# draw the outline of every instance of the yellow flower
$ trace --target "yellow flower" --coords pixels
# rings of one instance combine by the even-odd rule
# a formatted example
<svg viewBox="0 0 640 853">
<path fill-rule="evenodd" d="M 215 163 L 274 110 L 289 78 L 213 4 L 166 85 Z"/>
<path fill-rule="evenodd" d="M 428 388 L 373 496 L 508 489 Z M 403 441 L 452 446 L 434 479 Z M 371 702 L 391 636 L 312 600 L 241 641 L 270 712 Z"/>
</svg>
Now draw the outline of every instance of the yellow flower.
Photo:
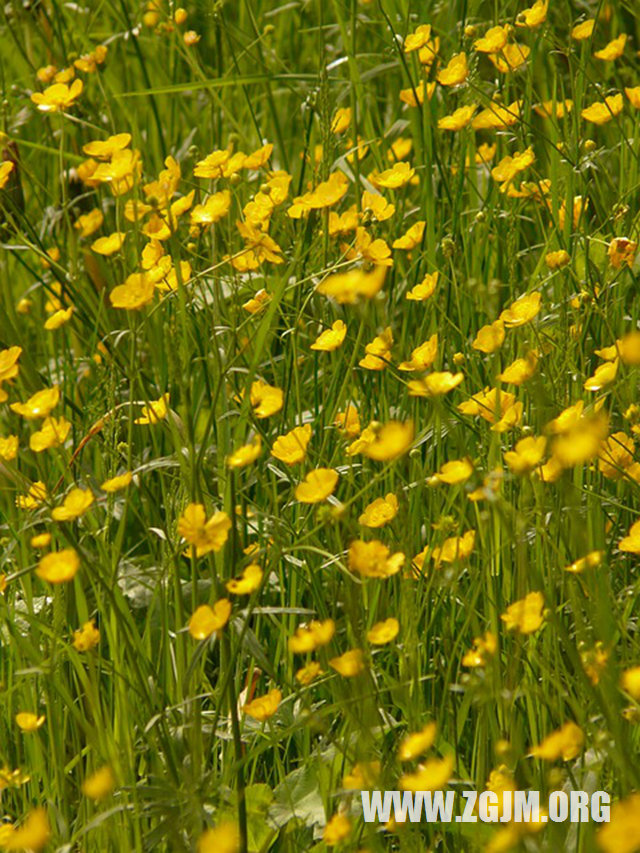
<svg viewBox="0 0 640 853">
<path fill-rule="evenodd" d="M 560 269 L 568 265 L 571 259 L 569 253 L 565 250 L 552 251 L 545 256 L 545 263 L 550 270 L 555 270 Z"/>
<path fill-rule="evenodd" d="M 73 488 L 66 496 L 63 501 L 62 505 L 53 509 L 51 515 L 53 520 L 58 521 L 71 521 L 83 515 L 94 502 L 95 498 L 91 491 L 78 488 Z"/>
<path fill-rule="evenodd" d="M 360 299 L 372 299 L 382 288 L 386 274 L 386 266 L 375 266 L 373 270 L 368 273 L 359 268 L 343 273 L 332 274 L 322 281 L 317 287 L 317 292 L 334 299 L 340 304 L 354 304 Z"/>
<path fill-rule="evenodd" d="M 637 701 L 640 701 L 640 666 L 635 666 L 624 671 L 621 677 L 620 684 L 623 690 L 628 693 L 631 697 Z"/>
<path fill-rule="evenodd" d="M 78 570 L 80 565 L 79 557 L 74 549 L 64 549 L 63 550 L 51 552 L 40 559 L 36 573 L 41 579 L 53 584 L 61 583 L 69 581 L 74 577 Z"/>
<path fill-rule="evenodd" d="M 126 232 L 115 232 L 110 235 L 99 238 L 92 243 L 91 248 L 94 252 L 104 256 L 109 256 L 120 250 L 126 237 Z"/>
<path fill-rule="evenodd" d="M 379 528 L 390 522 L 396 515 L 398 511 L 398 499 L 393 493 L 389 493 L 383 498 L 378 498 L 368 505 L 358 519 L 359 524 L 369 528 Z"/>
<path fill-rule="evenodd" d="M 593 568 L 601 564 L 603 553 L 602 551 L 593 551 L 585 556 L 575 561 L 571 565 L 566 566 L 564 570 L 574 574 L 582 573 L 587 568 Z"/>
<path fill-rule="evenodd" d="M 517 601 L 510 605 L 501 617 L 505 624 L 508 630 L 516 630 L 523 634 L 533 633 L 539 629 L 544 620 L 544 598 L 542 593 L 537 591 L 528 594 L 525 598 Z"/>
<path fill-rule="evenodd" d="M 504 343 L 505 331 L 503 320 L 497 320 L 490 324 L 484 326 L 478 331 L 477 335 L 472 344 L 473 348 L 487 354 L 493 353 Z"/>
<path fill-rule="evenodd" d="M 1 386 L 2 382 L 10 380 L 14 378 L 18 375 L 19 369 L 17 362 L 22 352 L 22 348 L 15 346 L 4 350 L 0 350 L 0 402 L 4 402 L 7 398 L 7 394 Z M 16 411 L 13 405 L 11 408 Z"/>
<path fill-rule="evenodd" d="M 128 471 L 104 481 L 99 488 L 108 493 L 113 493 L 126 488 L 131 482 L 134 475 Z"/>
<path fill-rule="evenodd" d="M 426 724 L 420 731 L 406 735 L 401 742 L 398 751 L 398 759 L 402 762 L 414 760 L 428 750 L 434 744 L 437 731 L 437 724 L 433 721 Z"/>
<path fill-rule="evenodd" d="M 301 483 L 299 483 L 295 490 L 295 499 L 303 503 L 310 504 L 321 502 L 331 495 L 335 489 L 339 476 L 337 471 L 327 468 L 318 468 L 309 472 Z"/>
<path fill-rule="evenodd" d="M 48 331 L 56 330 L 70 320 L 74 310 L 73 305 L 66 309 L 60 309 L 54 312 L 44 323 L 44 329 Z"/>
<path fill-rule="evenodd" d="M 9 181 L 10 176 L 16 165 L 11 161 L 2 161 L 0 164 L 0 190 L 5 188 L 5 187 Z"/>
<path fill-rule="evenodd" d="M 297 681 L 304 686 L 307 686 L 313 682 L 319 675 L 324 674 L 320 664 L 314 661 L 312 661 L 298 670 L 295 675 L 296 681 Z"/>
<path fill-rule="evenodd" d="M 535 155 L 531 147 L 522 152 L 518 152 L 512 156 L 505 156 L 491 171 L 492 178 L 501 184 L 500 189 L 504 193 L 511 183 L 519 173 L 525 170 L 535 161 Z"/>
<path fill-rule="evenodd" d="M 331 125 L 331 132 L 335 134 L 344 133 L 349 127 L 351 123 L 352 111 L 350 107 L 345 108 L 339 108 L 334 115 Z"/>
<path fill-rule="evenodd" d="M 321 622 L 315 620 L 311 621 L 308 626 L 302 626 L 297 628 L 295 633 L 288 641 L 289 650 L 294 653 L 304 653 L 311 652 L 321 646 L 328 644 L 334 636 L 335 630 L 335 624 L 332 619 L 328 619 Z"/>
<path fill-rule="evenodd" d="M 365 350 L 366 355 L 358 362 L 359 366 L 372 371 L 380 371 L 384 369 L 391 360 L 390 355 L 391 348 L 393 344 L 393 335 L 390 327 L 387 327 L 381 334 L 375 337 L 373 341 L 366 345 Z"/>
<path fill-rule="evenodd" d="M 284 395 L 282 389 L 269 385 L 261 380 L 257 380 L 252 383 L 250 391 L 250 401 L 254 411 L 255 416 L 259 419 L 264 419 L 278 412 L 282 407 L 284 399 Z"/>
<path fill-rule="evenodd" d="M 205 831 L 198 840 L 197 847 L 197 853 L 239 853 L 240 849 L 240 838 L 236 824 L 229 821 L 220 823 L 217 827 Z"/>
<path fill-rule="evenodd" d="M 584 744 L 584 735 L 581 729 L 573 722 L 568 722 L 558 730 L 550 734 L 538 745 L 532 749 L 531 756 L 550 761 L 561 759 L 566 762 L 578 756 Z"/>
<path fill-rule="evenodd" d="M 640 109 L 640 86 L 635 87 L 626 87 L 624 91 L 632 106 L 636 109 Z"/>
<path fill-rule="evenodd" d="M 278 437 L 273 444 L 271 451 L 272 456 L 288 465 L 293 465 L 303 461 L 305 459 L 308 445 L 312 435 L 312 430 L 311 425 L 307 423 L 303 426 L 297 427 L 284 435 Z"/>
<path fill-rule="evenodd" d="M 423 397 L 440 396 L 448 393 L 455 389 L 464 379 L 464 374 L 461 372 L 454 374 L 449 371 L 442 372 L 433 372 L 421 379 L 417 380 L 413 380 L 408 383 L 409 395 Z"/>
<path fill-rule="evenodd" d="M 261 722 L 263 722 L 276 713 L 282 699 L 282 694 L 279 689 L 274 688 L 265 695 L 256 698 L 243 706 L 243 712 L 249 716 Z"/>
<path fill-rule="evenodd" d="M 210 196 L 203 204 L 196 205 L 190 212 L 190 221 L 192 225 L 208 226 L 217 222 L 224 218 L 230 209 L 231 201 L 231 195 L 229 190 L 224 190 Z"/>
<path fill-rule="evenodd" d="M 360 434 L 361 428 L 357 407 L 353 404 L 349 403 L 345 411 L 337 413 L 334 425 L 350 439 Z"/>
<path fill-rule="evenodd" d="M 473 45 L 474 49 L 477 51 L 490 54 L 500 52 L 506 44 L 508 39 L 509 31 L 508 26 L 496 26 L 489 29 L 482 38 L 476 40 Z"/>
<path fill-rule="evenodd" d="M 21 495 L 16 498 L 16 507 L 23 509 L 33 509 L 40 505 L 47 497 L 47 491 L 45 485 L 42 481 L 36 481 L 31 486 L 27 495 Z"/>
<path fill-rule="evenodd" d="M 581 115 L 584 119 L 597 125 L 602 125 L 610 121 L 615 117 L 620 114 L 623 108 L 623 97 L 621 93 L 606 97 L 603 101 L 595 102 L 588 107 L 582 110 Z"/>
<path fill-rule="evenodd" d="M 635 330 L 626 334 L 616 342 L 621 361 L 626 364 L 631 365 L 640 365 L 640 331 Z"/>
<path fill-rule="evenodd" d="M 407 162 L 399 161 L 394 164 L 392 168 L 384 171 L 376 176 L 375 181 L 376 185 L 391 189 L 397 189 L 408 183 L 415 174 L 415 170 Z"/>
<path fill-rule="evenodd" d="M 168 411 L 169 397 L 169 393 L 166 393 L 156 400 L 150 401 L 147 405 L 143 405 L 142 409 L 141 416 L 135 419 L 134 423 L 140 425 L 155 424 L 166 418 Z"/>
<path fill-rule="evenodd" d="M 265 289 L 261 289 L 256 292 L 254 297 L 251 298 L 242 304 L 242 308 L 251 314 L 255 314 L 259 312 L 264 308 L 271 298 L 271 296 Z"/>
<path fill-rule="evenodd" d="M 608 43 L 605 47 L 598 51 L 594 52 L 594 57 L 604 61 L 614 61 L 622 55 L 626 44 L 627 35 L 623 33 Z"/>
<path fill-rule="evenodd" d="M 6 437 L 0 437 L 0 459 L 7 461 L 11 461 L 15 459 L 18 453 L 19 443 L 18 437 L 14 435 L 10 435 Z"/>
<path fill-rule="evenodd" d="M 596 456 L 600 448 L 602 440 L 606 437 L 608 429 L 607 418 L 600 415 L 580 417 L 573 426 L 561 429 L 560 433 L 554 440 L 552 446 L 553 457 L 563 468 L 570 468 L 587 461 Z"/>
<path fill-rule="evenodd" d="M 412 86 L 401 90 L 399 94 L 400 100 L 405 103 L 410 107 L 415 108 L 423 105 L 425 96 L 430 101 L 434 93 L 436 85 L 435 81 L 429 82 L 422 80 L 416 87 Z"/>
<path fill-rule="evenodd" d="M 395 618 L 391 617 L 383 621 L 376 623 L 372 627 L 367 633 L 367 640 L 373 645 L 384 645 L 394 640 L 399 631 L 399 623 Z"/>
<path fill-rule="evenodd" d="M 596 21 L 593 18 L 582 22 L 574 26 L 571 32 L 571 35 L 574 40 L 586 40 L 590 38 L 593 32 Z"/>
<path fill-rule="evenodd" d="M 97 629 L 93 620 L 89 620 L 83 624 L 81 628 L 73 632 L 73 645 L 76 650 L 80 652 L 85 652 L 95 647 L 100 641 L 100 631 Z"/>
<path fill-rule="evenodd" d="M 513 473 L 519 475 L 523 475 L 529 473 L 540 464 L 545 452 L 547 440 L 544 436 L 538 437 L 528 436 L 517 442 L 514 450 L 506 452 L 504 456 L 505 461 Z"/>
<path fill-rule="evenodd" d="M 520 13 L 516 22 L 516 26 L 523 26 L 532 29 L 536 28 L 545 21 L 547 17 L 548 5 L 549 0 L 537 0 L 534 4 Z"/>
<path fill-rule="evenodd" d="M 114 308 L 130 310 L 139 310 L 151 302 L 155 293 L 156 279 L 151 274 L 144 273 L 133 273 L 127 277 L 124 283 L 113 288 L 109 296 L 111 304 Z"/>
<path fill-rule="evenodd" d="M 121 133 L 110 136 L 105 140 L 96 140 L 85 144 L 82 149 L 84 154 L 99 160 L 110 160 L 116 152 L 120 151 L 128 147 L 131 141 L 131 134 L 127 133 Z"/>
<path fill-rule="evenodd" d="M 409 300 L 420 301 L 424 301 L 431 297 L 435 291 L 437 285 L 439 274 L 437 271 L 432 274 L 426 274 L 423 280 L 417 285 L 407 292 L 405 298 Z"/>
<path fill-rule="evenodd" d="M 453 56 L 448 65 L 438 72 L 437 77 L 437 81 L 444 86 L 456 86 L 464 83 L 468 75 L 468 69 L 466 53 L 462 52 Z"/>
<path fill-rule="evenodd" d="M 497 130 L 506 128 L 515 124 L 519 121 L 522 103 L 521 101 L 515 101 L 506 106 L 498 102 L 494 102 L 488 107 L 476 115 L 472 122 L 472 128 L 476 130 Z"/>
<path fill-rule="evenodd" d="M 423 238 L 424 230 L 426 225 L 426 221 L 418 221 L 411 226 L 404 235 L 394 241 L 391 248 L 405 250 L 412 250 L 421 244 Z"/>
<path fill-rule="evenodd" d="M 34 92 L 31 96 L 31 100 L 41 112 L 51 112 L 62 111 L 67 109 L 74 105 L 75 100 L 79 97 L 83 90 L 83 81 L 77 78 L 69 87 L 64 83 L 56 83 L 49 87 L 43 92 Z"/>
<path fill-rule="evenodd" d="M 363 761 L 355 764 L 350 773 L 346 773 L 343 778 L 343 789 L 350 790 L 356 791 L 364 789 L 369 789 L 378 787 L 381 770 L 381 765 L 380 761 Z"/>
<path fill-rule="evenodd" d="M 345 814 L 339 813 L 335 813 L 324 827 L 322 838 L 327 847 L 332 847 L 338 845 L 350 835 L 352 827 L 351 822 Z"/>
<path fill-rule="evenodd" d="M 406 54 L 420 49 L 430 42 L 432 29 L 430 24 L 424 24 L 418 26 L 415 31 L 407 36 L 404 43 L 404 50 Z"/>
<path fill-rule="evenodd" d="M 432 791 L 444 789 L 448 783 L 454 766 L 454 756 L 453 755 L 440 759 L 432 759 L 421 765 L 416 773 L 405 774 L 400 777 L 399 784 L 402 790 L 417 791 Z"/>
<path fill-rule="evenodd" d="M 401 551 L 391 555 L 388 547 L 378 540 L 367 542 L 360 540 L 355 540 L 350 543 L 348 554 L 348 564 L 351 571 L 356 572 L 364 577 L 377 578 L 387 578 L 397 573 L 405 562 L 405 556 Z"/>
<path fill-rule="evenodd" d="M 260 566 L 255 563 L 251 563 L 244 569 L 240 578 L 230 580 L 225 584 L 228 592 L 238 595 L 247 595 L 252 593 L 259 588 L 263 577 L 263 572 Z"/>
<path fill-rule="evenodd" d="M 371 432 L 358 452 L 376 461 L 389 461 L 397 458 L 408 451 L 413 441 L 414 435 L 413 421 L 402 422 L 398 421 L 391 421 L 382 425 L 378 424 L 371 428 Z"/>
<path fill-rule="evenodd" d="M 631 527 L 627 536 L 620 540 L 618 547 L 620 551 L 630 553 L 640 554 L 640 521 L 636 521 Z"/>
<path fill-rule="evenodd" d="M 487 657 L 493 656 L 497 649 L 497 637 L 492 632 L 486 631 L 483 637 L 475 637 L 472 649 L 465 653 L 462 659 L 462 665 L 469 667 L 480 667 L 485 666 Z"/>
<path fill-rule="evenodd" d="M 640 846 L 640 793 L 635 793 L 613 804 L 610 814 L 610 821 L 602 826 L 598 831 L 596 837 L 599 846 L 604 853 L 635 853 Z"/>
<path fill-rule="evenodd" d="M 61 446 L 66 439 L 71 428 L 71 423 L 63 417 L 55 418 L 49 416 L 44 419 L 41 429 L 33 433 L 30 438 L 30 449 L 37 453 L 50 448 Z"/>
<path fill-rule="evenodd" d="M 33 732 L 40 728 L 45 723 L 45 715 L 39 715 L 29 712 L 20 712 L 16 714 L 15 719 L 16 723 L 21 730 L 27 733 Z"/>
<path fill-rule="evenodd" d="M 231 468 L 240 468 L 245 467 L 251 464 L 260 456 L 262 449 L 262 441 L 260 435 L 256 434 L 251 443 L 243 445 L 227 457 L 227 465 Z"/>
<path fill-rule="evenodd" d="M 370 212 L 378 222 L 387 221 L 395 212 L 395 205 L 387 201 L 381 194 L 372 192 L 365 190 L 362 195 L 361 201 L 361 205 L 363 212 Z"/>
<path fill-rule="evenodd" d="M 442 562 L 451 563 L 460 560 L 464 560 L 472 553 L 475 541 L 475 530 L 469 530 L 459 537 L 451 537 L 446 539 L 442 546 L 433 548 L 431 556 L 437 568 Z"/>
<path fill-rule="evenodd" d="M 212 551 L 217 552 L 223 547 L 227 540 L 231 525 L 231 521 L 227 513 L 220 511 L 216 512 L 207 520 L 204 505 L 197 503 L 190 503 L 183 512 L 178 522 L 178 532 L 190 545 L 195 547 L 197 557 L 203 556 Z"/>
<path fill-rule="evenodd" d="M 57 405 L 60 398 L 60 390 L 58 386 L 54 386 L 51 388 L 42 390 L 37 392 L 24 403 L 15 403 L 10 405 L 10 409 L 16 413 L 29 420 L 41 418 L 45 419 Z"/>
<path fill-rule="evenodd" d="M 31 547 L 38 549 L 42 549 L 49 546 L 52 538 L 51 534 L 47 532 L 42 532 L 44 533 L 37 534 L 31 538 L 30 543 Z"/>
<path fill-rule="evenodd" d="M 333 351 L 340 347 L 344 341 L 347 329 L 346 324 L 341 320 L 336 320 L 331 327 L 320 334 L 310 348 L 316 351 L 324 351 L 328 352 Z"/>
<path fill-rule="evenodd" d="M 619 269 L 625 264 L 630 268 L 632 267 L 637 249 L 638 243 L 623 237 L 619 237 L 613 239 L 609 245 L 608 250 L 608 256 L 611 264 L 614 269 Z"/>
<path fill-rule="evenodd" d="M 353 677 L 361 673 L 365 667 L 363 651 L 357 647 L 346 652 L 342 655 L 329 660 L 329 666 L 344 677 Z"/>
<path fill-rule="evenodd" d="M 502 73 L 508 73 L 516 70 L 522 67 L 527 60 L 530 54 L 530 49 L 527 45 L 518 43 L 506 44 L 500 55 L 490 55 L 489 58 L 495 67 Z"/>
<path fill-rule="evenodd" d="M 4 824 L 0 830 L 0 843 L 4 850 L 11 851 L 40 851 L 45 847 L 51 836 L 50 824 L 45 808 L 39 807 L 30 811 L 23 823 L 19 826 L 8 824 Z"/>
<path fill-rule="evenodd" d="M 444 116 L 438 120 L 438 128 L 444 130 L 455 132 L 461 130 L 468 125 L 471 121 L 477 108 L 476 105 L 467 105 L 457 109 L 450 115 Z"/>
<path fill-rule="evenodd" d="M 559 101 L 555 103 L 555 114 L 554 111 L 554 102 L 550 100 L 543 101 L 541 104 L 534 107 L 536 113 L 543 118 L 551 118 L 554 114 L 557 119 L 565 118 L 563 117 L 572 111 L 574 104 L 571 99 L 566 99 L 563 101 Z"/>
<path fill-rule="evenodd" d="M 108 765 L 104 765 L 86 778 L 82 784 L 82 791 L 85 796 L 95 801 L 99 801 L 105 798 L 111 794 L 115 788 L 116 782 L 112 768 Z"/>
<path fill-rule="evenodd" d="M 413 350 L 409 361 L 401 363 L 398 367 L 399 370 L 408 372 L 421 371 L 428 369 L 433 363 L 437 357 L 438 345 L 438 334 L 434 333 L 428 340 Z"/>
<path fill-rule="evenodd" d="M 635 446 L 633 438 L 621 431 L 617 431 L 610 436 L 602 445 L 599 453 L 598 466 L 601 473 L 606 477 L 616 480 L 622 478 L 625 474 L 625 470 L 633 464 Z"/>
<path fill-rule="evenodd" d="M 473 465 L 469 459 L 464 459 L 448 461 L 442 465 L 438 473 L 434 475 L 434 479 L 440 482 L 451 485 L 456 485 L 464 482 L 470 478 L 474 470 Z"/>
<path fill-rule="evenodd" d="M 219 599 L 212 607 L 208 605 L 201 605 L 195 610 L 190 618 L 188 626 L 189 632 L 192 637 L 197 640 L 201 640 L 206 639 L 226 625 L 229 619 L 232 607 L 231 602 L 227 599 Z"/>
<path fill-rule="evenodd" d="M 539 291 L 524 295 L 511 304 L 508 308 L 502 311 L 500 318 L 508 328 L 518 327 L 527 323 L 537 316 L 540 310 L 541 294 Z"/>
<path fill-rule="evenodd" d="M 586 380 L 583 387 L 588 391 L 599 391 L 606 386 L 610 384 L 615 380 L 617 374 L 619 363 L 617 357 L 614 361 L 608 362 L 597 367 L 593 375 Z"/>
</svg>

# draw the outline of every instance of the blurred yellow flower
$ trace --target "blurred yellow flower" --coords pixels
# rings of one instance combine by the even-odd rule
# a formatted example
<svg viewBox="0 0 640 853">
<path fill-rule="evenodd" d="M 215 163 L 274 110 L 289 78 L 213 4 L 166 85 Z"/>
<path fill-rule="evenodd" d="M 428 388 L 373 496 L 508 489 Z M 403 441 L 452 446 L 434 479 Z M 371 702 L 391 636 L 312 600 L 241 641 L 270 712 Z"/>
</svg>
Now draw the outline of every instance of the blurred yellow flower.
<svg viewBox="0 0 640 853">
<path fill-rule="evenodd" d="M 342 655 L 329 660 L 329 666 L 345 678 L 354 677 L 361 673 L 365 667 L 363 651 L 357 647 L 346 652 Z"/>
<path fill-rule="evenodd" d="M 64 498 L 62 505 L 53 509 L 51 513 L 52 519 L 56 521 L 72 521 L 83 515 L 89 508 L 93 504 L 95 499 L 93 493 L 89 490 L 75 487 Z"/>
<path fill-rule="evenodd" d="M 373 645 L 384 645 L 394 640 L 399 631 L 399 623 L 397 619 L 391 617 L 383 621 L 378 622 L 371 627 L 367 632 L 367 640 Z"/>
<path fill-rule="evenodd" d="M 207 639 L 212 634 L 225 626 L 229 619 L 232 607 L 231 602 L 227 599 L 219 599 L 212 607 L 208 605 L 201 605 L 195 610 L 190 618 L 188 626 L 189 632 L 192 637 L 197 640 Z"/>
<path fill-rule="evenodd" d="M 80 566 L 80 561 L 78 555 L 74 549 L 69 548 L 51 552 L 40 559 L 36 573 L 41 579 L 53 584 L 68 582 L 73 579 Z"/>
<path fill-rule="evenodd" d="M 523 634 L 528 634 L 533 633 L 539 629 L 544 620 L 544 597 L 542 593 L 537 591 L 530 593 L 522 599 L 515 602 L 508 607 L 504 614 L 500 617 L 505 624 L 508 630 L 516 630 Z"/>
<path fill-rule="evenodd" d="M 282 700 L 282 694 L 279 689 L 274 688 L 265 695 L 254 699 L 243 706 L 243 712 L 249 716 L 261 722 L 262 722 L 275 714 Z"/>
<path fill-rule="evenodd" d="M 116 784 L 116 780 L 112 768 L 108 765 L 104 765 L 85 779 L 82 784 L 82 791 L 85 796 L 95 801 L 103 800 L 111 794 L 115 788 Z"/>
<path fill-rule="evenodd" d="M 560 759 L 568 761 L 576 757 L 582 750 L 585 739 L 582 730 L 574 722 L 568 722 L 558 730 L 550 734 L 538 745 L 532 749 L 531 756 L 548 761 L 554 761 Z"/>
<path fill-rule="evenodd" d="M 303 481 L 297 485 L 294 493 L 296 500 L 306 504 L 312 504 L 320 502 L 324 500 L 332 494 L 337 484 L 339 477 L 338 472 L 332 469 L 326 468 L 317 468 L 307 473 Z"/>
<path fill-rule="evenodd" d="M 305 459 L 307 452 L 307 448 L 312 435 L 312 429 L 309 423 L 299 427 L 296 427 L 289 432 L 278 437 L 272 446 L 271 451 L 272 456 L 290 466 L 301 462 Z"/>
<path fill-rule="evenodd" d="M 435 740 L 437 732 L 437 725 L 433 720 L 424 726 L 420 731 L 406 735 L 401 742 L 398 751 L 398 759 L 402 762 L 414 760 L 431 748 Z"/>
</svg>

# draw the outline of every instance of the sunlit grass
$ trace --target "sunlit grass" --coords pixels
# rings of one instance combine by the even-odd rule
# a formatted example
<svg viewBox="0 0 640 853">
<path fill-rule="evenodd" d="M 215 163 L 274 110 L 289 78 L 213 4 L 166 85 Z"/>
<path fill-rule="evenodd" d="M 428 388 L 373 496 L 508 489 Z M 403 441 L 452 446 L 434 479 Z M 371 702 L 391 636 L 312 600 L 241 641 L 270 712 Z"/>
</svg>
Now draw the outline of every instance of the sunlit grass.
<svg viewBox="0 0 640 853">
<path fill-rule="evenodd" d="M 453 2 L 214 3 L 106 3 L 12 2 L 1 12 L 2 160 L 0 167 L 0 493 L 1 579 L 0 762 L 6 849 L 220 851 L 423 850 L 636 851 L 640 681 L 638 630 L 638 364 L 638 27 L 635 6 L 625 2 Z M 359 789 L 443 786 L 441 775 L 455 788 L 605 790 L 621 802 L 608 829 L 593 825 L 364 825 L 359 812 Z"/>
</svg>

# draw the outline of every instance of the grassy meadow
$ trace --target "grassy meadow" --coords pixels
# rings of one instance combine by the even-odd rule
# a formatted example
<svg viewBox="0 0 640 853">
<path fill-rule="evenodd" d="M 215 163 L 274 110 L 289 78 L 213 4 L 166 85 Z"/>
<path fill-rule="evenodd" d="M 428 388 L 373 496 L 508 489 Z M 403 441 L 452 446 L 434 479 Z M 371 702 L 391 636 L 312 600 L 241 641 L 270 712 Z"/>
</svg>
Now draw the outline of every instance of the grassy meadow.
<svg viewBox="0 0 640 853">
<path fill-rule="evenodd" d="M 6 0 L 0 20 L 0 851 L 232 853 L 367 851 L 634 853 L 640 849 L 640 399 L 640 254 L 640 17 L 635 0 L 215 0 L 77 0 Z M 611 823 L 363 823 L 359 790 L 440 790 L 605 790 L 612 795 Z"/>
</svg>

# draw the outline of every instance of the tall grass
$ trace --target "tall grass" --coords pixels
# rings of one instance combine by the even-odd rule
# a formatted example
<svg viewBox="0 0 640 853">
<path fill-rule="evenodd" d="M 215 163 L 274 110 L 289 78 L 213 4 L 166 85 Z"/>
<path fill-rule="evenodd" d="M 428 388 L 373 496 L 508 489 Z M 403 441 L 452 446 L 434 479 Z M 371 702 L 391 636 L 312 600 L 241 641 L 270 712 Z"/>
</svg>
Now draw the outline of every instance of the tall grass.
<svg viewBox="0 0 640 853">
<path fill-rule="evenodd" d="M 18 436 L 19 452 L 0 460 L 1 571 L 8 582 L 0 600 L 0 763 L 24 777 L 7 777 L 2 812 L 18 823 L 41 804 L 47 809 L 51 850 L 106 851 L 224 849 L 205 829 L 235 825 L 241 850 L 323 851 L 332 838 L 325 826 L 337 812 L 351 817 L 344 850 L 619 850 L 592 825 L 399 825 L 377 832 L 358 817 L 359 787 L 396 788 L 425 761 L 453 758 L 452 787 L 606 790 L 623 802 L 639 786 L 638 673 L 639 662 L 637 553 L 617 547 L 638 516 L 638 353 L 595 354 L 637 328 L 639 305 L 635 253 L 619 264 L 608 248 L 614 239 L 638 235 L 638 113 L 624 94 L 624 108 L 599 126 L 580 116 L 587 106 L 638 84 L 638 15 L 634 3 L 556 0 L 536 29 L 514 27 L 525 2 L 288 2 L 188 2 L 186 23 L 174 23 L 174 4 L 106 0 L 78 5 L 11 0 L 3 6 L 0 55 L 4 160 L 15 163 L 1 192 L 0 350 L 20 346 L 19 371 L 1 383 L 0 437 Z M 140 267 L 154 210 L 166 219 L 160 189 L 143 192 L 172 156 L 182 172 L 170 202 L 230 190 L 230 211 L 211 227 L 191 226 L 187 210 L 161 244 L 174 269 L 174 282 L 135 311 L 113 307 L 110 293 Z M 391 244 L 419 220 L 426 224 L 413 250 L 394 250 L 379 294 L 344 303 L 318 292 L 317 285 L 351 269 L 371 270 L 353 229 L 333 236 L 331 215 L 352 206 L 370 235 Z M 273 211 L 268 233 L 282 250 L 279 264 L 264 260 L 247 272 L 235 268 L 249 252 L 236 223 L 275 169 L 292 175 L 288 198 Z M 141 159 L 121 194 L 85 173 L 85 144 L 128 132 Z M 355 404 L 362 426 L 411 421 L 414 436 L 400 455 L 353 453 L 335 418 Z M 65 109 L 44 114 L 29 97 L 54 83 L 38 81 L 38 68 L 65 69 L 103 43 L 109 52 L 93 72 L 76 70 L 85 90 Z M 29 448 L 43 421 L 23 418 L 9 406 L 56 385 L 62 396 L 51 416 L 71 422 L 68 438 L 40 453 Z M 225 542 L 199 557 L 177 528 L 190 503 L 228 514 Z M 439 130 L 438 120 L 465 105 L 487 106 L 520 102 L 518 120 L 497 130 Z M 472 46 L 489 26 L 514 24 L 510 37 L 531 49 L 519 70 L 503 74 Z M 215 149 L 252 152 L 273 142 L 270 161 L 226 178 L 195 178 L 194 167 Z M 540 310 L 486 354 L 472 344 L 519 296 L 540 293 Z M 385 579 L 357 573 L 348 549 L 360 538 L 406 555 L 401 570 Z M 410 162 L 416 177 L 396 190 L 377 187 L 396 211 L 379 222 L 361 200 L 396 159 Z M 349 185 L 339 202 L 289 216 L 292 201 L 340 171 Z M 470 68 L 462 86 L 441 85 L 416 108 L 403 103 L 463 50 Z M 317 505 L 297 501 L 295 488 L 313 468 L 336 469 L 340 478 L 333 494 Z M 303 623 L 334 619 L 335 636 L 311 655 L 293 654 L 288 641 Z M 81 568 L 69 582 L 51 584 L 36 573 L 46 552 L 75 549 Z M 276 438 L 305 423 L 313 428 L 305 459 L 291 466 L 270 454 Z M 562 462 L 549 422 L 581 400 L 586 410 L 568 441 L 579 458 Z M 405 39 L 425 22 L 440 39 L 439 56 L 426 75 Z M 199 641 L 190 617 L 224 597 L 233 603 L 228 623 Z M 534 591 L 544 595 L 539 625 L 509 627 L 506 609 Z M 74 486 L 92 491 L 96 501 L 74 521 L 54 521 L 51 514 Z M 398 744 L 431 720 L 438 726 L 427 755 L 402 764 Z M 449 393 L 413 396 L 411 381 L 445 370 L 464 377 Z M 391 493 L 398 499 L 397 515 L 379 530 L 358 522 L 368 504 Z M 520 471 L 506 456 L 522 438 L 548 436 L 545 454 Z M 501 187 L 491 171 L 503 158 L 532 147 L 536 161 Z M 383 370 L 362 368 L 366 346 L 390 326 L 395 341 Z M 283 391 L 281 409 L 257 418 L 250 387 L 259 379 Z M 578 747 L 566 742 L 547 760 L 530 752 L 568 722 L 582 730 Z M 262 581 L 249 595 L 231 595 L 225 584 L 253 562 L 262 566 Z M 437 332 L 437 353 L 430 368 L 407 373 L 399 365 Z M 496 377 L 534 350 L 538 361 L 530 379 L 517 387 Z M 261 722 L 243 706 L 276 688 L 282 692 L 278 710 Z M 345 343 L 329 353 L 309 348 L 338 319 L 347 325 Z M 363 649 L 363 671 L 345 678 L 329 662 L 351 649 Z M 262 453 L 247 467 L 230 467 L 228 456 L 259 435 Z M 470 475 L 451 485 L 433 478 L 447 462 L 469 459 Z M 438 547 L 475 530 L 471 554 L 438 559 Z M 367 638 L 374 625 L 391 617 L 399 622 L 398 636 L 381 646 Z M 623 31 L 629 37 L 622 57 L 608 63 L 592 55 Z M 122 249 L 103 257 L 90 248 L 95 239 L 116 232 L 127 233 Z M 595 391 L 584 387 L 597 368 L 619 357 L 617 374 Z M 493 429 L 509 392 L 523 409 L 503 431 Z M 75 223 L 95 207 L 105 215 L 100 230 L 84 238 Z M 428 274 L 439 274 L 435 291 L 425 302 L 405 298 Z M 84 651 L 73 633 L 93 619 L 101 640 Z M 35 731 L 21 731 L 15 714 L 27 711 L 46 717 Z M 31 509 L 15 501 L 40 481 L 47 494 Z M 498 395 L 469 414 L 459 407 L 494 385 Z M 126 489 L 107 493 L 100 484 L 128 470 L 134 477 Z M 468 652 L 487 631 L 496 643 L 471 664 Z M 71 318 L 52 331 L 42 328 L 54 311 L 73 306 Z M 307 685 L 295 673 L 312 658 L 323 671 Z M 571 39 L 574 24 L 597 17 L 592 37 Z M 369 761 L 380 765 L 351 786 L 343 777 Z M 148 202 L 152 212 L 131 223 L 126 204 Z M 350 128 L 333 132 L 336 112 L 351 108 Z M 270 296 L 254 314 L 243 306 L 264 288 Z M 564 568 L 595 551 L 594 565 L 572 573 Z M 114 779 L 87 787 L 97 769 L 108 767 Z M 547 255 L 566 250 L 568 264 L 550 269 Z M 167 408 L 136 423 L 166 393 Z M 31 538 L 46 531 L 51 544 L 34 548 Z M 547 101 L 553 118 L 535 109 Z M 410 139 L 410 153 L 392 146 Z M 574 108 L 556 116 L 566 98 Z"/>
</svg>

